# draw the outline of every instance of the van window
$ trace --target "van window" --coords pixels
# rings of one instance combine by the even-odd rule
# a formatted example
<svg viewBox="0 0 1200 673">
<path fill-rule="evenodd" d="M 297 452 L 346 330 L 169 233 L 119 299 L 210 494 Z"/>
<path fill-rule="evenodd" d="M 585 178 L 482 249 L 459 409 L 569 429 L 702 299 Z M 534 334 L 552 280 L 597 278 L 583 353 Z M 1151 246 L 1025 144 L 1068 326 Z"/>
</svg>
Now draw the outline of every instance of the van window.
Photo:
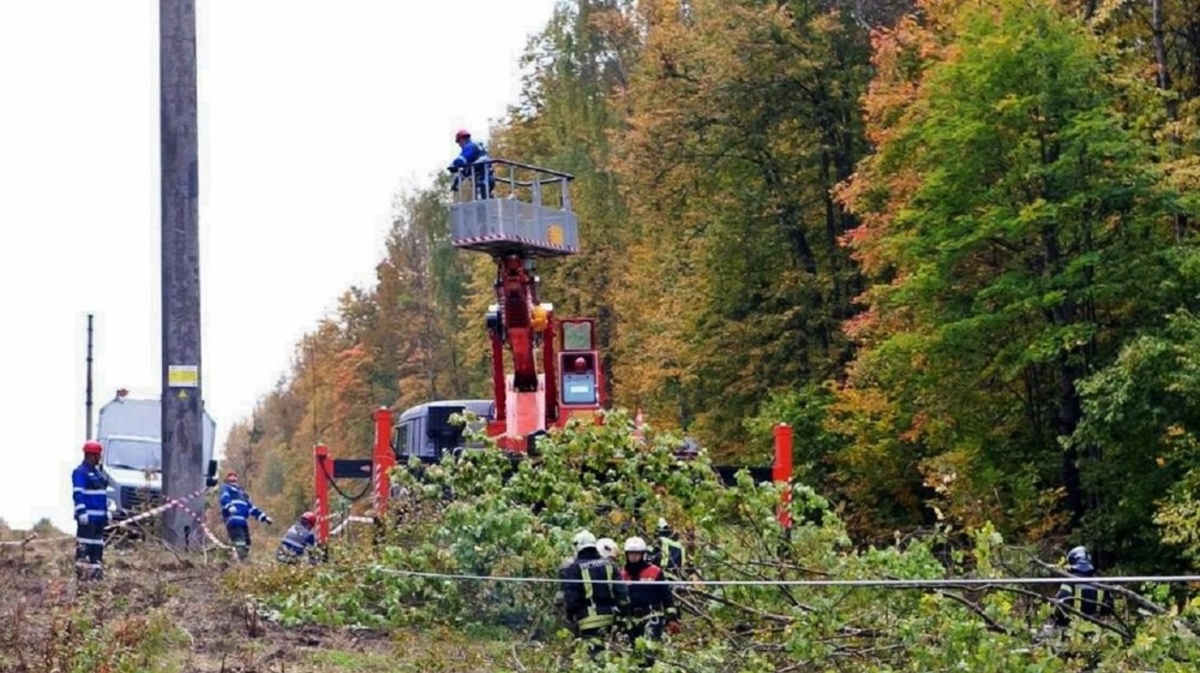
<svg viewBox="0 0 1200 673">
<path fill-rule="evenodd" d="M 400 424 L 395 430 L 396 434 L 394 447 L 397 455 L 407 457 L 410 450 L 410 433 L 412 425 L 412 421 L 407 421 Z"/>
</svg>

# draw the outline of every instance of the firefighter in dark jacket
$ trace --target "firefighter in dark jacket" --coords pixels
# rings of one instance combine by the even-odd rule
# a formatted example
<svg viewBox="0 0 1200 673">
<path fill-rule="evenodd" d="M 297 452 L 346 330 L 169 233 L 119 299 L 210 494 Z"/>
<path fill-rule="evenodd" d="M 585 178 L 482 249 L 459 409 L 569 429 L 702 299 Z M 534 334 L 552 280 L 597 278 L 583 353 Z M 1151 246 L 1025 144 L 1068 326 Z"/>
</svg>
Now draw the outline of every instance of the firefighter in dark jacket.
<svg viewBox="0 0 1200 673">
<path fill-rule="evenodd" d="M 621 573 L 621 579 L 629 584 L 630 605 L 625 622 L 625 629 L 631 644 L 636 647 L 638 637 L 645 637 L 652 641 L 661 641 L 664 627 L 672 634 L 678 633 L 681 628 L 677 609 L 674 604 L 671 585 L 667 584 L 664 571 L 647 558 L 647 545 L 644 539 L 633 536 L 624 542 L 626 561 Z M 651 666 L 654 658 L 648 655 L 643 666 Z"/>
<path fill-rule="evenodd" d="M 80 580 L 103 579 L 104 528 L 111 518 L 108 508 L 107 489 L 109 485 L 109 478 L 100 465 L 102 445 L 95 441 L 87 441 L 83 447 L 84 460 L 72 473 L 72 495 L 77 526 L 75 559 L 77 576 Z"/>
<path fill-rule="evenodd" d="M 670 580 L 683 580 L 687 566 L 686 549 L 677 539 L 672 528 L 666 520 L 660 517 L 657 523 L 657 530 L 659 538 L 659 551 L 651 560 L 659 565 Z"/>
<path fill-rule="evenodd" d="M 563 585 L 564 606 L 569 619 L 575 623 L 577 638 L 594 641 L 590 649 L 593 655 L 602 650 L 619 616 L 629 607 L 629 596 L 627 586 L 619 580 L 620 569 L 615 560 L 602 556 L 598 549 L 595 536 L 586 530 L 578 532 L 572 540 L 577 553 L 575 560 L 560 571 L 560 579 L 564 580 Z"/>
<path fill-rule="evenodd" d="M 1100 616 L 1113 614 L 1114 607 L 1112 594 L 1089 583 L 1063 583 L 1055 597 L 1055 621 L 1059 627 L 1069 625 L 1071 614 L 1061 606 L 1067 606 L 1087 616 Z M 1090 555 L 1086 547 L 1078 546 L 1068 551 L 1067 566 L 1070 573 L 1078 577 L 1095 577 L 1095 570 L 1091 562 Z"/>
</svg>

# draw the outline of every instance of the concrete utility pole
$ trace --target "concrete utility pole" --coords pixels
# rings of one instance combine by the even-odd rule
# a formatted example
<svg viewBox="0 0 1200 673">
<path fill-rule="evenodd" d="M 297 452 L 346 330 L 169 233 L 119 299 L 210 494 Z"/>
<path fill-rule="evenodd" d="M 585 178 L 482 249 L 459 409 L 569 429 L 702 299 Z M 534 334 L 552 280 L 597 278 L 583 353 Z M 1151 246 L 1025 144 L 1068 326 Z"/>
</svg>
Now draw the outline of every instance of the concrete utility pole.
<svg viewBox="0 0 1200 673">
<path fill-rule="evenodd" d="M 160 60 L 162 331 L 162 408 L 163 488 L 166 499 L 182 497 L 204 487 L 204 475 L 200 365 L 201 347 L 200 321 L 197 92 L 195 0 L 159 0 Z M 193 536 L 191 516 L 173 507 L 164 513 L 165 542 L 177 548 L 186 548 Z M 197 498 L 187 504 L 198 513 L 203 501 Z"/>
</svg>

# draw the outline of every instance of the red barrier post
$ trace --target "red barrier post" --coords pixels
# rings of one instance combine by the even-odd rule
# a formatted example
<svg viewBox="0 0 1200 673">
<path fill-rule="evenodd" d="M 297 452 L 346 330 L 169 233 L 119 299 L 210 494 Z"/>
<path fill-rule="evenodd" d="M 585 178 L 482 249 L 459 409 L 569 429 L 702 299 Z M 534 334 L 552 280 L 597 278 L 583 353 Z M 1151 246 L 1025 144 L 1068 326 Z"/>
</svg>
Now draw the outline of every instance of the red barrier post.
<svg viewBox="0 0 1200 673">
<path fill-rule="evenodd" d="M 793 467 L 792 461 L 793 447 L 793 441 L 792 428 L 787 423 L 779 423 L 774 429 L 775 458 L 773 465 L 773 480 L 778 484 L 783 484 L 785 488 L 781 498 L 781 502 L 777 511 L 777 517 L 780 524 L 785 528 L 790 528 L 792 523 L 790 513 L 791 490 L 790 485 Z"/>
<path fill-rule="evenodd" d="M 319 443 L 314 449 L 314 484 L 317 502 L 317 542 L 325 545 L 329 536 L 329 507 L 328 484 L 330 475 L 329 464 L 329 455 L 327 447 Z"/>
<path fill-rule="evenodd" d="M 392 415 L 389 409 L 381 407 L 375 411 L 374 417 L 375 423 L 375 432 L 373 472 L 375 495 L 374 511 L 377 518 L 382 518 L 386 510 L 391 487 L 389 471 L 395 464 L 395 455 L 391 445 Z"/>
</svg>

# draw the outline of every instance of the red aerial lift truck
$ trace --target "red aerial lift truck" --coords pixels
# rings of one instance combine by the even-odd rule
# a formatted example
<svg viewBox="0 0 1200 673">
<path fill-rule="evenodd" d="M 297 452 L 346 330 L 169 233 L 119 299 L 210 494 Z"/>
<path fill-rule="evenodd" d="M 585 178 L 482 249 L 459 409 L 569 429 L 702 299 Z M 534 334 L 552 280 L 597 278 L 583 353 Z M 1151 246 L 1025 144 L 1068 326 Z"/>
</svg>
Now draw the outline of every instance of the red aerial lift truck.
<svg viewBox="0 0 1200 673">
<path fill-rule="evenodd" d="M 589 418 L 610 405 L 596 340 L 594 318 L 556 318 L 553 305 L 539 300 L 535 260 L 563 257 L 579 253 L 578 223 L 570 204 L 570 174 L 502 159 L 486 159 L 467 166 L 457 183 L 449 210 L 451 244 L 456 248 L 489 254 L 496 264 L 496 303 L 489 306 L 485 319 L 492 352 L 492 402 L 486 430 L 501 448 L 519 455 L 536 450 L 536 438 L 576 417 Z M 336 479 L 372 479 L 372 484 L 353 500 L 373 493 L 375 518 L 385 509 L 391 491 L 388 473 L 398 456 L 414 450 L 398 446 L 390 409 L 376 410 L 373 459 L 332 459 L 323 444 L 314 448 L 315 484 L 318 514 L 318 539 L 322 544 L 330 537 L 329 489 Z M 791 471 L 791 429 L 782 425 L 777 430 L 775 467 L 753 469 L 757 479 L 789 480 Z M 429 428 L 430 418 L 418 426 L 431 438 L 446 433 L 446 427 Z M 481 400 L 435 403 L 468 409 Z M 727 482 L 740 468 L 718 468 Z M 780 507 L 780 521 L 785 523 L 786 508 Z M 444 426 L 446 413 L 438 413 L 439 422 Z M 421 456 L 436 461 L 439 455 Z"/>
<path fill-rule="evenodd" d="M 536 438 L 552 427 L 562 427 L 571 417 L 592 415 L 609 404 L 596 339 L 594 318 L 556 318 L 552 304 L 539 301 L 536 259 L 562 257 L 578 253 L 578 223 L 570 203 L 570 174 L 502 159 L 486 159 L 466 167 L 449 208 L 451 243 L 454 247 L 489 254 L 497 265 L 495 287 L 497 302 L 489 307 L 486 322 L 492 353 L 492 392 L 495 410 L 486 430 L 505 450 L 523 453 L 535 448 Z M 506 355 L 512 366 L 511 374 L 506 372 Z"/>
</svg>

